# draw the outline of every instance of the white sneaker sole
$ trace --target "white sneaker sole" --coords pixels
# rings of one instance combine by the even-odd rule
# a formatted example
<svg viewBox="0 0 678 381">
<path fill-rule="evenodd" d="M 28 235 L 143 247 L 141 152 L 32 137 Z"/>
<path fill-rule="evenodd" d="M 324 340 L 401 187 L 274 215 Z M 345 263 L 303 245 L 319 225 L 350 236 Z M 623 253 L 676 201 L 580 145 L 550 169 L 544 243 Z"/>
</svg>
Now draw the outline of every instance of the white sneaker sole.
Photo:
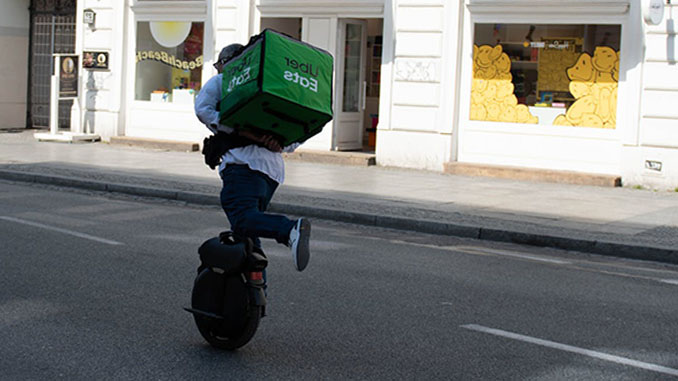
<svg viewBox="0 0 678 381">
<path fill-rule="evenodd" d="M 310 259 L 310 240 L 311 226 L 310 221 L 304 218 L 300 219 L 299 234 L 299 238 L 295 243 L 295 247 L 291 248 L 294 254 L 295 266 L 298 271 L 303 271 L 306 267 Z"/>
</svg>

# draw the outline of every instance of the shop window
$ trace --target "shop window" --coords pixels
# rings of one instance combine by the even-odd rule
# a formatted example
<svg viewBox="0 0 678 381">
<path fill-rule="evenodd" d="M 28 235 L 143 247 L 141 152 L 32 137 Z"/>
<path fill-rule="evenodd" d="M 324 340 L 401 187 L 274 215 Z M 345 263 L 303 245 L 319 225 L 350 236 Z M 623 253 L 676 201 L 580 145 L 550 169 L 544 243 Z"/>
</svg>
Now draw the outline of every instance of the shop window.
<svg viewBox="0 0 678 381">
<path fill-rule="evenodd" d="M 530 124 L 607 128 L 614 129 L 616 125 L 617 93 L 619 76 L 620 40 L 620 25 L 537 25 L 515 24 L 475 24 L 472 95 L 470 120 L 506 122 Z"/>
<path fill-rule="evenodd" d="M 137 22 L 136 68 L 135 83 L 135 100 L 159 102 L 185 103 L 192 104 L 201 86 L 203 63 L 203 44 L 204 22 Z"/>
</svg>

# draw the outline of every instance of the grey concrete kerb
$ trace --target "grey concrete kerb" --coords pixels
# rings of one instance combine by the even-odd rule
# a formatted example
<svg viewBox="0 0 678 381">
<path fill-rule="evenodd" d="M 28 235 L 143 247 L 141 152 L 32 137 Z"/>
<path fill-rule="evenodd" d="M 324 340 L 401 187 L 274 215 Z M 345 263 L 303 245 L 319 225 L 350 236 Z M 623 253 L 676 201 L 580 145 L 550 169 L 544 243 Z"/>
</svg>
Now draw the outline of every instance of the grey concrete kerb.
<svg viewBox="0 0 678 381">
<path fill-rule="evenodd" d="M 423 233 L 454 236 L 484 240 L 515 243 L 585 252 L 619 257 L 678 264 L 678 250 L 647 246 L 634 245 L 581 238 L 564 237 L 551 234 L 533 233 L 508 229 L 489 228 L 481 226 L 395 216 L 390 216 L 314 206 L 308 206 L 274 201 L 270 207 L 271 212 L 305 216 L 377 227 L 414 231 Z M 106 192 L 179 201 L 199 205 L 219 205 L 219 199 L 217 195 L 127 184 L 98 181 L 52 175 L 39 174 L 8 170 L 0 170 L 0 179 L 22 182 L 44 184 Z"/>
</svg>

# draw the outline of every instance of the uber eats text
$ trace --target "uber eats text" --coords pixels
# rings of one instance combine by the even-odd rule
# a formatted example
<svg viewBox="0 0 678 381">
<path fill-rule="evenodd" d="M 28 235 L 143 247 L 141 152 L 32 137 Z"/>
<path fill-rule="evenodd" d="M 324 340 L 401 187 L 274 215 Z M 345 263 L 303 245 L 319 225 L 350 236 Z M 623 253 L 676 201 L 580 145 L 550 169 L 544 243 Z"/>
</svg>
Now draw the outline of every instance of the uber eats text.
<svg viewBox="0 0 678 381">
<path fill-rule="evenodd" d="M 251 56 L 246 56 L 239 64 L 231 65 L 225 69 L 224 75 L 233 76 L 229 83 L 227 91 L 230 92 L 236 87 L 245 83 L 251 79 L 251 68 L 250 66 L 252 58 Z"/>
<path fill-rule="evenodd" d="M 296 71 L 284 70 L 283 77 L 285 80 L 299 85 L 314 92 L 318 92 L 318 82 L 317 78 L 319 74 L 319 69 L 312 64 L 300 63 L 296 60 L 285 57 L 286 66 Z M 252 79 L 251 74 L 251 68 L 250 66 L 252 59 L 251 55 L 243 58 L 241 62 L 230 65 L 225 69 L 223 75 L 232 77 L 228 85 L 227 91 L 230 92 L 238 86 L 243 84 Z"/>
<path fill-rule="evenodd" d="M 285 60 L 288 67 L 292 69 L 298 69 L 302 74 L 297 71 L 293 72 L 287 69 L 284 73 L 284 79 L 297 84 L 314 92 L 318 91 L 318 80 L 310 76 L 317 78 L 319 71 L 317 67 L 316 67 L 314 72 L 313 64 L 308 63 L 300 63 L 296 60 L 285 56 Z M 304 76 L 303 74 L 307 74 L 309 76 Z"/>
</svg>

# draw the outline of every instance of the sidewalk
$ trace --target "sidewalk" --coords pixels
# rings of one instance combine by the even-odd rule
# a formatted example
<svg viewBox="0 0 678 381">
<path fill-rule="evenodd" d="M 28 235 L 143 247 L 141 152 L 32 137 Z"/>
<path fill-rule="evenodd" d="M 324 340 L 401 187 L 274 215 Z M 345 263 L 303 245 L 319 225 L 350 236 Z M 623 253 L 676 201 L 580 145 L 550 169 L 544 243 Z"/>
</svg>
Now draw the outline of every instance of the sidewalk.
<svg viewBox="0 0 678 381">
<path fill-rule="evenodd" d="M 678 263 L 678 193 L 629 189 L 557 184 L 439 174 L 434 172 L 377 167 L 346 166 L 287 160 L 285 184 L 278 190 L 271 206 L 271 211 L 383 227 L 552 247 L 602 254 L 672 263 Z M 0 130 L 0 180 L 35 182 L 180 200 L 219 207 L 220 182 L 216 173 L 204 165 L 201 154 L 163 151 L 109 145 L 104 143 L 71 144 L 38 142 L 32 137 L 33 131 L 11 132 Z"/>
</svg>

